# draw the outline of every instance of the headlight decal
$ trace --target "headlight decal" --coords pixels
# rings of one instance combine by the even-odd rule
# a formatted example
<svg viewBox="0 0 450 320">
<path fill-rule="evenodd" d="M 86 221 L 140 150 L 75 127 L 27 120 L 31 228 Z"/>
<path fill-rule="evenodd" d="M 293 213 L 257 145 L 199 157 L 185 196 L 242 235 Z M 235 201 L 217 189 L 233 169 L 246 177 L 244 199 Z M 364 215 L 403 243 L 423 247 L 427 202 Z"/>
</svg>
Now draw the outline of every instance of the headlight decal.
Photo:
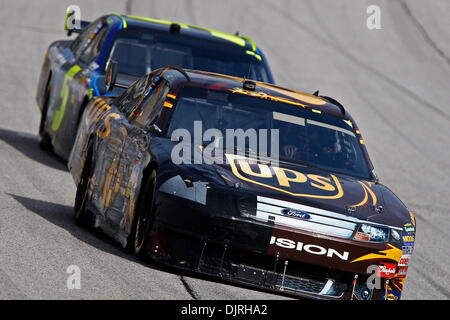
<svg viewBox="0 0 450 320">
<path fill-rule="evenodd" d="M 378 227 L 380 226 L 375 226 L 367 224 L 361 224 L 354 238 L 356 240 L 371 242 L 385 242 L 388 240 L 389 230 L 388 228 Z"/>
</svg>

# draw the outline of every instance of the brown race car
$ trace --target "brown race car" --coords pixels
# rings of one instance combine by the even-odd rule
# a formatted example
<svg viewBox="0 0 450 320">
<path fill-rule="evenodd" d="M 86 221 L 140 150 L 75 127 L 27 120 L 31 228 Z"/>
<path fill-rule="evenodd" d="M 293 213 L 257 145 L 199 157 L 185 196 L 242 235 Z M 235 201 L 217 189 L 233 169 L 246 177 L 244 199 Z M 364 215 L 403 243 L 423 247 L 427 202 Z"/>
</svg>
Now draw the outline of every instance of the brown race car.
<svg viewBox="0 0 450 320">
<path fill-rule="evenodd" d="M 81 223 L 101 228 L 141 258 L 148 256 L 163 263 L 267 290 L 320 299 L 399 299 L 401 294 L 415 238 L 415 219 L 410 210 L 386 187 L 379 182 L 374 172 L 358 127 L 346 109 L 332 98 L 302 93 L 264 83 L 218 74 L 167 67 L 153 72 L 137 81 L 118 97 L 99 97 L 90 102 L 83 115 L 75 146 L 70 156 L 69 168 L 78 186 L 75 205 L 75 218 Z M 107 86 L 114 86 L 114 63 L 110 64 Z M 253 132 L 266 144 L 250 145 Z M 244 145 L 235 147 L 233 143 L 241 138 L 244 132 Z"/>
</svg>

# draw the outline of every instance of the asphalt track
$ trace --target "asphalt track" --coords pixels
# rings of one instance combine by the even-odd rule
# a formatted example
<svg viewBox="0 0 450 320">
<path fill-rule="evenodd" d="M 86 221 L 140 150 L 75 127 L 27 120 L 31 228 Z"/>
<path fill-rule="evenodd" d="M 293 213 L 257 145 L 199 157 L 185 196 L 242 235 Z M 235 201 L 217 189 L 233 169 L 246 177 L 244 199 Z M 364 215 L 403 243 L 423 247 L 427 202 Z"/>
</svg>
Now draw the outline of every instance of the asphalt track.
<svg viewBox="0 0 450 320">
<path fill-rule="evenodd" d="M 380 179 L 394 191 L 416 215 L 418 227 L 415 250 L 410 264 L 403 299 L 450 299 L 450 213 L 450 107 L 450 1 L 405 0 L 237 1 L 43 1 L 0 0 L 0 299 L 274 299 L 283 297 L 216 282 L 154 265 L 144 265 L 122 251 L 116 243 L 100 233 L 87 231 L 76 226 L 72 217 L 75 186 L 63 162 L 51 155 L 40 151 L 37 145 L 37 132 L 40 114 L 34 99 L 38 77 L 46 48 L 52 41 L 65 38 L 63 27 L 66 6 L 73 4 L 80 6 L 82 19 L 89 20 L 112 11 L 180 21 L 233 33 L 237 31 L 252 38 L 265 52 L 278 84 L 307 92 L 319 89 L 321 94 L 337 98 L 352 114 L 360 128 Z M 367 7 L 373 3 L 381 7 L 381 30 L 370 30 L 366 27 Z M 81 269 L 81 289 L 67 289 L 67 267 L 75 264 Z"/>
</svg>

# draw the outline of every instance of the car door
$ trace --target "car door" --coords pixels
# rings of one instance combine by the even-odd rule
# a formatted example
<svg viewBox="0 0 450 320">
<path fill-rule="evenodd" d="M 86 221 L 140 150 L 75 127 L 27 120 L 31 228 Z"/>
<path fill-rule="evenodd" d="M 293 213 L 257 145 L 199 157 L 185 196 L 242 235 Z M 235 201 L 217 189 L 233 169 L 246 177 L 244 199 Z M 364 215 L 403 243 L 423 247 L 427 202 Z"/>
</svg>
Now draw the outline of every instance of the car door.
<svg viewBox="0 0 450 320">
<path fill-rule="evenodd" d="M 65 155 L 69 153 L 76 135 L 77 126 L 80 114 L 80 107 L 87 93 L 89 73 L 99 67 L 95 65 L 95 58 L 98 54 L 104 39 L 107 33 L 107 26 L 103 19 L 99 19 L 92 23 L 75 39 L 70 47 L 74 58 L 61 71 L 59 84 L 61 82 L 60 93 L 56 100 L 57 101 L 53 118 L 51 124 L 51 128 L 54 132 L 55 137 L 55 151 L 59 154 Z"/>
<path fill-rule="evenodd" d="M 150 142 L 151 136 L 148 131 L 156 130 L 155 123 L 162 108 L 169 89 L 169 85 L 167 81 L 159 78 L 156 74 L 150 74 L 147 80 L 148 85 L 142 95 L 139 102 L 134 105 L 130 104 L 126 110 L 127 122 L 127 134 L 125 138 L 115 177 L 115 184 L 112 188 L 120 188 L 116 192 L 117 197 L 112 201 L 108 211 L 109 222 L 119 228 L 126 235 L 130 230 L 134 215 L 134 211 L 141 183 L 143 168 L 149 161 L 148 147 Z"/>
<path fill-rule="evenodd" d="M 124 151 L 126 155 L 125 142 L 130 131 L 133 126 L 128 123 L 127 117 L 134 109 L 138 105 L 142 102 L 142 98 L 148 85 L 148 77 L 146 76 L 137 81 L 109 105 L 100 103 L 98 105 L 88 109 L 90 118 L 96 123 L 93 128 L 93 131 L 96 136 L 96 153 L 97 157 L 94 178 L 96 198 L 95 205 L 104 218 L 117 222 L 117 215 L 120 215 L 121 209 L 116 200 L 125 171 L 122 167 L 125 162 L 121 160 Z M 97 99 L 101 101 L 102 97 Z"/>
</svg>

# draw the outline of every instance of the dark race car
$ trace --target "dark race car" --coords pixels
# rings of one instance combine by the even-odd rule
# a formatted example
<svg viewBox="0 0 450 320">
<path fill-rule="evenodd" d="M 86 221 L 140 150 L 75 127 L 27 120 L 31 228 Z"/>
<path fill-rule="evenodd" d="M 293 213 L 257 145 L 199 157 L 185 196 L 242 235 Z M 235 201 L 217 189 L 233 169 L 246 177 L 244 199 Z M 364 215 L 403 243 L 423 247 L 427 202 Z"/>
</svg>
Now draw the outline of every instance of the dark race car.
<svg viewBox="0 0 450 320">
<path fill-rule="evenodd" d="M 272 83 L 273 79 L 265 57 L 258 47 L 246 36 L 237 36 L 205 28 L 168 21 L 132 16 L 125 16 L 111 14 L 100 17 L 92 23 L 82 22 L 83 30 L 68 30 L 79 32 L 79 36 L 73 40 L 60 40 L 51 44 L 45 56 L 38 84 L 36 99 L 41 112 L 41 119 L 39 129 L 39 141 L 41 148 L 53 151 L 66 160 L 73 145 L 82 111 L 92 98 L 107 93 L 104 83 L 105 70 L 108 61 L 113 60 L 118 63 L 118 82 L 129 85 L 137 79 L 153 70 L 170 65 L 238 76 Z M 114 89 L 114 94 L 120 93 L 122 89 Z"/>
<path fill-rule="evenodd" d="M 357 125 L 341 104 L 329 97 L 305 94 L 263 83 L 199 71 L 164 68 L 143 77 L 118 97 L 98 97 L 89 104 L 82 118 L 78 135 L 69 159 L 69 169 L 78 186 L 74 207 L 76 220 L 83 225 L 99 227 L 141 258 L 148 256 L 160 262 L 258 288 L 296 295 L 324 299 L 399 299 L 401 294 L 415 238 L 415 220 L 413 215 L 393 193 L 378 181 Z M 267 147 L 250 145 L 252 132 L 258 134 Z M 244 132 L 244 147 L 230 143 L 242 138 Z"/>
</svg>

